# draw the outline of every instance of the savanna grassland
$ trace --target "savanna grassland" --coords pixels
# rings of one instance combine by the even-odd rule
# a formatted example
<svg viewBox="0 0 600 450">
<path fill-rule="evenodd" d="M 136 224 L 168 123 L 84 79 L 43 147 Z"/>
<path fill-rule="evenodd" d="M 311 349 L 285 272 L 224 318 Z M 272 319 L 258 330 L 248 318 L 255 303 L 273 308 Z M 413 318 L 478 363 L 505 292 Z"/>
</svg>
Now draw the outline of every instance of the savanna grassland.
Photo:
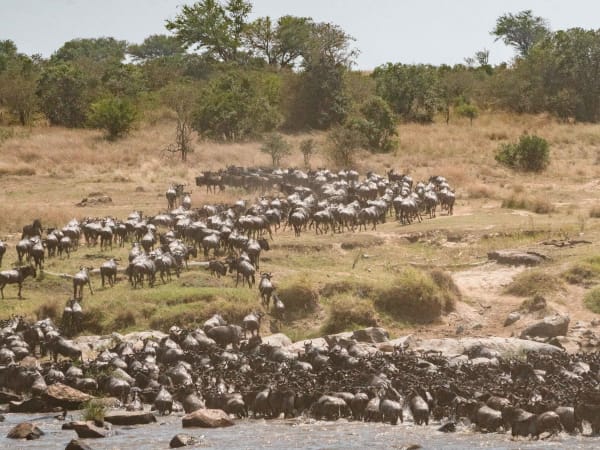
<svg viewBox="0 0 600 450">
<path fill-rule="evenodd" d="M 399 147 L 393 154 L 361 154 L 356 167 L 363 174 L 370 169 L 382 174 L 390 168 L 409 173 L 417 180 L 443 174 L 456 190 L 457 200 L 454 216 L 440 215 L 405 227 L 391 218 L 375 230 L 322 236 L 309 229 L 298 238 L 289 230 L 275 232 L 270 251 L 261 256 L 261 270 L 270 271 L 289 312 L 284 322 L 276 323 L 270 315 L 263 323 L 264 332 L 279 330 L 296 339 L 371 325 L 382 325 L 395 335 L 415 332 L 434 336 L 454 336 L 459 325 L 466 335 L 509 335 L 521 326 L 501 327 L 506 315 L 537 294 L 547 299 L 546 311 L 531 313 L 532 317 L 554 311 L 571 314 L 572 320 L 593 318 L 591 310 L 600 311 L 596 295 L 587 295 L 600 279 L 600 265 L 596 258 L 600 236 L 600 125 L 560 123 L 544 115 L 526 116 L 484 113 L 470 126 L 468 120 L 426 125 L 408 124 L 399 126 Z M 229 189 L 213 195 L 194 185 L 194 177 L 204 170 L 217 169 L 233 164 L 240 166 L 269 166 L 270 157 L 260 152 L 260 142 L 230 144 L 196 141 L 186 164 L 169 157 L 163 150 L 173 139 L 175 125 L 168 114 L 157 114 L 120 141 L 106 141 L 100 132 L 52 127 L 17 128 L 0 146 L 0 238 L 10 244 L 2 266 L 3 270 L 16 262 L 15 246 L 22 226 L 39 217 L 44 226 L 62 226 L 72 218 L 111 216 L 123 219 L 135 209 L 151 216 L 166 209 L 165 190 L 171 182 L 184 182 L 192 191 L 193 207 L 216 202 L 231 203 L 240 198 L 255 200 L 259 194 Z M 98 276 L 93 278 L 94 295 L 84 290 L 85 333 L 104 333 L 152 328 L 165 330 L 174 324 L 189 326 L 202 322 L 216 311 L 239 323 L 246 313 L 261 308 L 257 288 L 237 287 L 231 276 L 216 279 L 195 266 L 168 284 L 158 281 L 154 288 L 132 289 L 123 274 L 114 288 L 101 288 Z M 81 265 L 98 267 L 104 259 L 114 255 L 126 262 L 129 245 L 107 251 L 83 245 L 67 259 L 47 258 L 44 273 L 24 283 L 22 301 L 17 298 L 15 285 L 8 285 L 0 305 L 0 317 L 22 314 L 34 319 L 48 315 L 58 318 L 67 299 L 72 295 L 71 281 L 60 274 L 74 274 Z M 523 132 L 535 133 L 550 142 L 551 162 L 547 170 L 539 174 L 516 173 L 496 163 L 493 157 L 500 143 L 516 141 Z M 527 270 L 488 263 L 487 252 L 499 249 L 535 250 L 550 257 L 542 267 Z M 443 308 L 441 318 L 431 321 L 417 312 L 391 307 L 391 299 L 404 297 L 431 299 Z M 303 167 L 298 144 L 307 134 L 285 136 L 293 146 L 293 154 L 282 162 L 285 166 Z M 330 166 L 325 149 L 324 135 L 311 135 L 320 143 L 319 152 L 310 162 L 313 168 Z M 99 192 L 112 198 L 112 203 L 82 207 L 74 206 L 83 199 Z M 582 239 L 592 243 L 562 247 L 543 245 L 544 240 Z M 308 309 L 298 306 L 308 298 Z"/>
</svg>

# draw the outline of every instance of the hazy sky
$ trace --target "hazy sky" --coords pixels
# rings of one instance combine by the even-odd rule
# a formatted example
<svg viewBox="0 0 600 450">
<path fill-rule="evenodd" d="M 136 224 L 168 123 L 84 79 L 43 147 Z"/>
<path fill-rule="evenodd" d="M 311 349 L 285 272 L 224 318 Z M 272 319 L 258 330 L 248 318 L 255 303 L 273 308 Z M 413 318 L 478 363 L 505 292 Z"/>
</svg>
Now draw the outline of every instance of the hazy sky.
<svg viewBox="0 0 600 450">
<path fill-rule="evenodd" d="M 573 27 L 600 28 L 600 1 L 594 0 L 317 0 L 252 0 L 254 17 L 268 15 L 275 18 L 285 14 L 311 17 L 317 21 L 328 21 L 339 25 L 356 39 L 356 46 L 361 52 L 356 65 L 361 69 L 370 69 L 386 62 L 449 64 L 462 63 L 463 59 L 484 48 L 490 49 L 490 63 L 495 64 L 512 59 L 513 51 L 494 39 L 489 33 L 498 17 L 504 13 L 532 9 L 534 13 L 548 19 L 552 29 L 564 29 Z M 179 5 L 194 2 L 182 0 L 0 0 L 0 39 L 11 39 L 17 44 L 19 51 L 29 54 L 38 53 L 48 57 L 66 41 L 75 38 L 109 36 L 138 43 L 150 34 L 166 33 L 164 21 L 177 15 Z"/>
</svg>

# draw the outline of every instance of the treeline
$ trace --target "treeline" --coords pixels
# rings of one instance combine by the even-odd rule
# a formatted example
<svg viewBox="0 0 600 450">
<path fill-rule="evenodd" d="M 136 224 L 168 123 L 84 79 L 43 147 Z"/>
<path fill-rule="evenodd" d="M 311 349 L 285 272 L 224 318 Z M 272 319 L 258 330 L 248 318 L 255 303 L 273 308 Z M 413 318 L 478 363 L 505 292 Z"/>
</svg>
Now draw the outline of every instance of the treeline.
<svg viewBox="0 0 600 450">
<path fill-rule="evenodd" d="M 114 138 L 126 133 L 134 120 L 163 107 L 175 111 L 179 126 L 196 131 L 203 137 L 218 140 L 247 140 L 275 130 L 337 129 L 332 138 L 344 143 L 356 138 L 361 146 L 376 151 L 392 150 L 398 121 L 431 122 L 437 120 L 451 121 L 457 114 L 475 120 L 479 110 L 506 110 L 521 113 L 548 112 L 563 120 L 598 122 L 600 118 L 600 31 L 578 29 L 551 31 L 544 20 L 528 11 L 500 16 L 492 34 L 517 50 L 513 62 L 492 66 L 488 62 L 489 53 L 483 49 L 456 66 L 385 64 L 368 73 L 352 70 L 358 52 L 353 38 L 336 24 L 317 22 L 308 17 L 285 16 L 275 20 L 265 16 L 250 22 L 251 4 L 244 0 L 203 0 L 181 8 L 174 19 L 165 23 L 170 35 L 153 35 L 136 45 L 109 37 L 69 40 L 48 59 L 22 54 L 11 40 L 0 41 L 0 120 L 5 124 L 29 125 L 41 119 L 67 127 L 102 127 Z"/>
</svg>

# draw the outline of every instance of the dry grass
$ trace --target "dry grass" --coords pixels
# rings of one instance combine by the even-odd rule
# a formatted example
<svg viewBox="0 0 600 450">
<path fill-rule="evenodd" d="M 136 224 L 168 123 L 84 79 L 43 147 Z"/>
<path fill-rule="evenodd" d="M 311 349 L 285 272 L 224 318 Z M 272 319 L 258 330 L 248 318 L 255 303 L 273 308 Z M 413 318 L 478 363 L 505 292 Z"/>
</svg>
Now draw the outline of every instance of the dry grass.
<svg viewBox="0 0 600 450">
<path fill-rule="evenodd" d="M 530 270 L 521 273 L 515 277 L 511 283 L 505 289 L 506 293 L 517 296 L 533 296 L 537 294 L 542 294 L 552 292 L 561 289 L 563 285 L 559 278 L 543 270 Z"/>
<path fill-rule="evenodd" d="M 530 211 L 539 214 L 548 214 L 554 212 L 556 209 L 552 203 L 546 198 L 538 196 L 531 196 L 523 194 L 513 194 L 502 200 L 502 207 L 510 209 L 521 209 Z"/>
<path fill-rule="evenodd" d="M 405 227 L 392 220 L 373 231 L 317 236 L 311 230 L 296 239 L 290 231 L 276 233 L 271 250 L 263 255 L 264 270 L 273 271 L 278 291 L 289 312 L 284 331 L 298 338 L 317 335 L 329 321 L 331 329 L 349 329 L 367 324 L 373 316 L 392 333 L 405 330 L 409 322 L 435 320 L 461 299 L 445 274 L 405 270 L 407 262 L 428 267 L 449 267 L 476 262 L 490 250 L 531 246 L 542 240 L 585 232 L 585 240 L 600 241 L 600 222 L 589 219 L 583 231 L 579 217 L 596 208 L 596 179 L 600 177 L 600 165 L 595 165 L 600 125 L 557 123 L 547 116 L 512 116 L 505 114 L 483 114 L 472 127 L 460 121 L 427 125 L 404 124 L 399 127 L 400 148 L 393 154 L 363 155 L 357 169 L 381 173 L 390 168 L 409 173 L 417 180 L 425 180 L 432 175 L 445 175 L 457 191 L 455 216 L 440 215 Z M 134 208 L 153 215 L 166 207 L 164 192 L 169 182 L 184 182 L 192 192 L 193 206 L 216 202 L 230 203 L 242 197 L 254 201 L 259 194 L 228 189 L 214 196 L 194 186 L 194 178 L 201 170 L 219 169 L 226 165 L 269 166 L 269 157 L 259 152 L 260 143 L 219 144 L 197 141 L 187 164 L 165 157 L 161 151 L 170 141 L 175 127 L 169 116 L 157 111 L 151 123 L 143 124 L 124 140 L 108 143 L 96 131 L 41 127 L 28 131 L 17 129 L 0 145 L 0 202 L 5 206 L 0 217 L 0 237 L 10 245 L 2 269 L 16 261 L 14 246 L 24 225 L 39 217 L 45 226 L 61 226 L 73 218 L 112 216 L 124 219 Z M 167 285 L 133 290 L 124 279 L 111 289 L 98 289 L 99 281 L 92 279 L 96 293 L 83 301 L 86 334 L 155 327 L 166 331 L 171 325 L 196 326 L 217 311 L 238 323 L 247 312 L 261 308 L 257 289 L 237 288 L 229 277 L 214 280 L 203 271 L 193 270 Z M 23 290 L 26 301 L 17 300 L 15 286 L 6 286 L 2 317 L 22 313 L 28 317 L 59 316 L 72 289 L 68 280 L 46 275 L 41 280 L 26 280 Z M 551 166 L 543 173 L 534 176 L 508 171 L 493 160 L 499 141 L 517 139 L 525 130 L 542 136 L 551 143 Z M 74 273 L 82 263 L 96 265 L 105 257 L 116 256 L 126 260 L 128 248 L 101 253 L 98 249 L 82 248 L 68 260 L 47 260 L 47 272 Z M 112 204 L 80 208 L 74 205 L 92 192 L 102 192 L 114 199 Z M 286 135 L 295 152 L 284 161 L 285 165 L 303 167 L 303 160 L 297 144 L 308 135 Z M 528 210 L 553 213 L 540 216 L 500 208 L 500 198 L 513 198 Z M 411 244 L 400 235 L 422 232 L 424 236 Z M 576 271 L 571 274 L 586 285 L 596 280 Z M 321 152 L 312 159 L 313 168 L 327 165 Z M 459 242 L 447 242 L 439 236 L 469 236 Z M 562 274 L 566 267 L 584 260 L 583 256 L 553 271 Z M 534 283 L 557 286 L 555 278 Z M 310 136 L 322 143 L 324 134 Z"/>
</svg>

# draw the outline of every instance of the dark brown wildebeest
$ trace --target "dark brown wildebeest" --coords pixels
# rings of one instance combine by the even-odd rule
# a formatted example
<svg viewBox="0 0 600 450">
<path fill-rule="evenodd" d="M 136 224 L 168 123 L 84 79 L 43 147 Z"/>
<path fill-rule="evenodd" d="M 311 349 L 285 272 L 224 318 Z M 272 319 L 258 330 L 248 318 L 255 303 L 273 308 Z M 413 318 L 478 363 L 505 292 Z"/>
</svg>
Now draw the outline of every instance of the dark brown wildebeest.
<svg viewBox="0 0 600 450">
<path fill-rule="evenodd" d="M 29 276 L 36 277 L 36 268 L 30 265 L 26 265 L 10 270 L 0 272 L 0 294 L 2 299 L 4 299 L 3 288 L 8 284 L 18 284 L 19 289 L 18 292 L 18 297 L 21 298 L 22 284 L 25 278 Z"/>
</svg>

